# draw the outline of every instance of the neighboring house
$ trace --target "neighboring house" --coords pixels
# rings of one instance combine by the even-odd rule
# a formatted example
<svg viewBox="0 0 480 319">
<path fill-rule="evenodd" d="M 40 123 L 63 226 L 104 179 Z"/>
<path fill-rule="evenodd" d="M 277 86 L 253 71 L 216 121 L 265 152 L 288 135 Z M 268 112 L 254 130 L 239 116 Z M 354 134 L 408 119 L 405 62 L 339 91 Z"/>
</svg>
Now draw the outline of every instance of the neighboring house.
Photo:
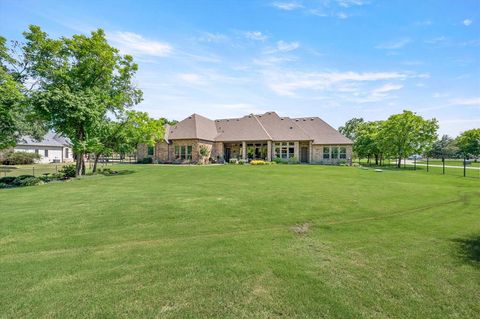
<svg viewBox="0 0 480 319">
<path fill-rule="evenodd" d="M 155 163 L 196 163 L 201 161 L 199 150 L 202 145 L 208 148 L 210 161 L 215 162 L 227 162 L 232 158 L 251 160 L 252 159 L 263 159 L 269 161 L 275 158 L 290 159 L 295 159 L 303 163 L 319 163 L 326 164 L 351 163 L 353 142 L 318 117 L 295 118 L 281 117 L 274 112 L 269 112 L 259 115 L 249 115 L 239 118 L 211 120 L 200 115 L 194 114 L 172 126 L 167 125 L 164 140 L 153 147 L 142 145 L 138 146 L 137 155 L 139 160 L 150 156 Z"/>
<path fill-rule="evenodd" d="M 57 163 L 72 162 L 73 158 L 72 145 L 69 139 L 63 137 L 53 132 L 49 132 L 42 138 L 44 139 L 38 141 L 28 136 L 23 136 L 19 140 L 14 148 L 14 152 L 30 152 L 40 154 L 40 159 L 37 163 Z"/>
</svg>

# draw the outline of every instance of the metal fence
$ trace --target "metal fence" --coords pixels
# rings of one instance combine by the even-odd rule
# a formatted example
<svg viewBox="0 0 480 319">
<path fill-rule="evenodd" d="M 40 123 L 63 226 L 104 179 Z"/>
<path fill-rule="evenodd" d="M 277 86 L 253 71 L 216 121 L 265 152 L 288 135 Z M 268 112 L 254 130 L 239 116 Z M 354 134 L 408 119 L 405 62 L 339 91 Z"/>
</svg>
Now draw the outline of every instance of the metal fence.
<svg viewBox="0 0 480 319">
<path fill-rule="evenodd" d="M 414 158 L 410 159 L 403 159 L 399 168 L 398 165 L 398 159 L 383 159 L 377 163 L 373 160 L 362 159 L 353 161 L 363 166 L 374 167 L 397 170 L 411 170 L 415 171 L 441 175 L 450 175 L 476 178 L 480 178 L 480 160 L 470 159 L 465 158 L 461 159 L 441 159 L 423 158 L 421 159 Z"/>
<path fill-rule="evenodd" d="M 0 165 L 0 177 L 10 176 L 31 175 L 38 177 L 44 175 L 57 173 L 61 170 L 64 165 L 75 165 L 75 163 L 61 163 L 57 164 L 42 164 L 20 165 Z M 120 160 L 105 160 L 101 161 L 97 164 L 97 168 L 101 168 L 112 165 L 117 164 L 126 163 L 133 163 L 135 162 L 130 162 L 128 158 L 122 161 Z M 87 161 L 86 166 L 87 172 L 91 172 L 93 167 L 93 161 Z"/>
</svg>

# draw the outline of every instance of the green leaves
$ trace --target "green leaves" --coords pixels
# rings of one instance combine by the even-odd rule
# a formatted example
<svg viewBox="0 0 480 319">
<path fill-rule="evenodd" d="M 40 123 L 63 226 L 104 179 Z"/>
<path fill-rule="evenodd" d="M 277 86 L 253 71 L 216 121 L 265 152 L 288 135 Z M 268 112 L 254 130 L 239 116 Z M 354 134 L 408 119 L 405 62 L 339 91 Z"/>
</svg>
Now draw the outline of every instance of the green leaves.
<svg viewBox="0 0 480 319">
<path fill-rule="evenodd" d="M 480 156 L 480 128 L 468 130 L 462 133 L 457 139 L 457 144 L 463 156 L 476 156 L 474 157 Z"/>
</svg>

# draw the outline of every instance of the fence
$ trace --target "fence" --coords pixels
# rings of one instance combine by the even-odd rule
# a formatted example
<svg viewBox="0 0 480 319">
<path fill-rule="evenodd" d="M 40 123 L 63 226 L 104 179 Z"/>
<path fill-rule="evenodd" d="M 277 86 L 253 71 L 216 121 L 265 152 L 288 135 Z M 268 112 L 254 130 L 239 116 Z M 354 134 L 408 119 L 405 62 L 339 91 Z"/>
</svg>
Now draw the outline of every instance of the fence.
<svg viewBox="0 0 480 319">
<path fill-rule="evenodd" d="M 415 158 L 411 159 L 403 159 L 399 169 L 398 164 L 398 159 L 382 159 L 381 163 L 375 164 L 375 161 L 371 159 L 369 161 L 365 159 L 356 160 L 354 162 L 363 166 L 376 167 L 390 169 L 410 170 L 434 174 L 445 175 L 451 175 L 467 177 L 480 178 L 480 160 L 465 159 L 438 159 L 424 158 L 420 159 Z"/>
<path fill-rule="evenodd" d="M 9 176 L 32 175 L 37 177 L 48 174 L 52 174 L 57 173 L 61 170 L 64 165 L 73 164 L 75 163 L 61 163 L 59 164 L 42 164 L 20 165 L 0 165 L 0 177 Z M 124 162 L 120 161 L 99 161 L 97 167 L 99 168 L 104 167 L 110 165 L 121 163 L 129 163 L 128 158 Z M 91 172 L 93 165 L 93 161 L 87 161 L 86 164 L 87 172 Z"/>
</svg>

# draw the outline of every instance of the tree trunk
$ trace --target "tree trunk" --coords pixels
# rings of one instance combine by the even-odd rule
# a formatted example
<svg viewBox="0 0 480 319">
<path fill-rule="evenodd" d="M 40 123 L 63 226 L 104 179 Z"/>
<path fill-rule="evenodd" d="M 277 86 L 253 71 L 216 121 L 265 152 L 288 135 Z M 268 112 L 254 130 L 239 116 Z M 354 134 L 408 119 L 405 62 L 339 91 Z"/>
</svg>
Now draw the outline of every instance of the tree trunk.
<svg viewBox="0 0 480 319">
<path fill-rule="evenodd" d="M 379 155 L 377 154 L 375 154 L 375 165 L 378 166 L 379 162 Z"/>
<path fill-rule="evenodd" d="M 402 158 L 403 157 L 399 156 L 398 161 L 397 168 L 401 168 L 401 162 Z"/>
<path fill-rule="evenodd" d="M 80 176 L 80 175 L 82 171 L 83 156 L 83 152 L 81 152 L 76 154 L 76 176 Z"/>
<path fill-rule="evenodd" d="M 92 173 L 95 174 L 97 169 L 97 165 L 99 158 L 100 154 L 95 154 L 95 158 L 93 168 Z"/>
<path fill-rule="evenodd" d="M 82 156 L 82 164 L 81 175 L 86 175 L 86 171 L 85 158 L 86 157 Z"/>
</svg>

